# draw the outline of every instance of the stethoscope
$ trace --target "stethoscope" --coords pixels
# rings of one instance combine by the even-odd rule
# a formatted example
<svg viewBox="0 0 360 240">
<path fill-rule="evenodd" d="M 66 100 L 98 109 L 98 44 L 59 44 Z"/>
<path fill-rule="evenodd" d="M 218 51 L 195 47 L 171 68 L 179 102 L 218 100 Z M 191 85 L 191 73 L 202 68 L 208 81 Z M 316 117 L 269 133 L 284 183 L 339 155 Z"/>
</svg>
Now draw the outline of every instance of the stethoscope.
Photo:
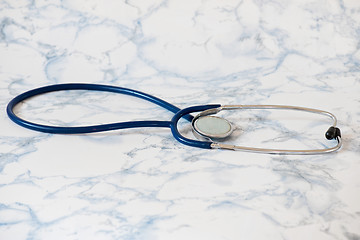
<svg viewBox="0 0 360 240">
<path fill-rule="evenodd" d="M 46 133 L 59 134 L 80 134 L 116 130 L 121 129 L 147 127 L 159 127 L 170 128 L 175 139 L 181 143 L 189 146 L 207 149 L 219 149 L 238 150 L 258 153 L 281 154 L 313 154 L 330 153 L 336 151 L 341 148 L 342 143 L 340 129 L 336 127 L 337 119 L 332 113 L 316 109 L 292 106 L 278 105 L 227 105 L 213 104 L 193 106 L 181 109 L 163 100 L 140 91 L 121 87 L 107 85 L 74 83 L 60 84 L 42 87 L 25 92 L 17 96 L 9 102 L 7 109 L 7 113 L 10 119 L 19 125 L 29 129 Z M 29 98 L 46 93 L 65 90 L 85 90 L 111 92 L 133 96 L 152 102 L 174 113 L 175 114 L 170 121 L 131 121 L 88 126 L 70 127 L 64 127 L 43 125 L 27 121 L 17 116 L 13 111 L 15 106 L 19 103 Z M 336 146 L 322 149 L 299 150 L 273 149 L 239 146 L 221 143 L 221 141 L 229 137 L 234 130 L 233 126 L 228 120 L 214 115 L 225 110 L 243 110 L 246 109 L 280 109 L 301 111 L 324 115 L 331 118 L 333 123 L 324 136 L 329 140 L 337 140 Z M 178 127 L 178 123 L 181 118 L 187 119 L 191 123 L 193 131 L 198 140 L 189 139 L 180 133 Z M 189 115 L 196 112 L 200 112 L 195 116 Z"/>
</svg>

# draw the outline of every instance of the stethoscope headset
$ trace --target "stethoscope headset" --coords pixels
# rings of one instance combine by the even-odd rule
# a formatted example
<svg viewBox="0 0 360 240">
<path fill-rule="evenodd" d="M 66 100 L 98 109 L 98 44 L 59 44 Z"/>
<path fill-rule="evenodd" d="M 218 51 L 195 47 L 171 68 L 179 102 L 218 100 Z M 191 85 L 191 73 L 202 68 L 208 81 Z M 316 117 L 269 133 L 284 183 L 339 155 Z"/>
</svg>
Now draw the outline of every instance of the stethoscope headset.
<svg viewBox="0 0 360 240">
<path fill-rule="evenodd" d="M 69 83 L 67 84 L 59 84 L 42 87 L 25 92 L 17 96 L 9 102 L 7 109 L 7 113 L 10 119 L 19 125 L 29 129 L 45 133 L 60 134 L 81 134 L 108 131 L 131 128 L 150 127 L 159 127 L 170 128 L 174 138 L 181 143 L 189 146 L 207 149 L 221 149 L 236 150 L 259 153 L 278 154 L 290 154 L 294 155 L 331 153 L 340 149 L 342 144 L 340 129 L 336 127 L 337 123 L 337 119 L 332 113 L 316 109 L 302 107 L 281 105 L 228 105 L 212 104 L 193 106 L 181 109 L 163 100 L 149 94 L 132 89 L 108 85 L 77 83 Z M 170 121 L 131 121 L 88 126 L 70 127 L 51 126 L 34 123 L 23 119 L 17 116 L 14 112 L 14 107 L 19 103 L 32 97 L 46 93 L 67 90 L 85 90 L 110 92 L 128 95 L 143 99 L 158 105 L 174 113 L 175 114 Z M 280 109 L 301 111 L 324 115 L 332 119 L 332 124 L 325 134 L 325 137 L 329 140 L 336 140 L 337 144 L 333 147 L 318 149 L 303 150 L 273 149 L 249 147 L 226 144 L 219 142 L 229 137 L 234 130 L 233 125 L 227 120 L 217 116 L 213 116 L 221 111 L 230 110 L 241 110 L 244 109 Z M 191 123 L 194 134 L 199 140 L 190 139 L 184 136 L 179 132 L 178 123 L 182 117 Z M 190 114 L 198 112 L 195 117 Z"/>
</svg>

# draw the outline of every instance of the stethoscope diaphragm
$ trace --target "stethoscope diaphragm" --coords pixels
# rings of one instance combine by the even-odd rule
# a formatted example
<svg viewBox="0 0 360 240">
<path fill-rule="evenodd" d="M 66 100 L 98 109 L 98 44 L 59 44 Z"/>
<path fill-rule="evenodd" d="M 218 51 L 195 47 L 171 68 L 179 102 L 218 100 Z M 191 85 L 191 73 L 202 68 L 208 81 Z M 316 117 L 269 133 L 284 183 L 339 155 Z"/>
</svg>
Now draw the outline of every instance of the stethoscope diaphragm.
<svg viewBox="0 0 360 240">
<path fill-rule="evenodd" d="M 193 119 L 192 125 L 193 129 L 196 134 L 194 135 L 198 134 L 202 137 L 208 138 L 212 140 L 222 140 L 230 136 L 234 129 L 233 125 L 227 120 L 223 118 L 215 116 L 201 116 Z"/>
</svg>

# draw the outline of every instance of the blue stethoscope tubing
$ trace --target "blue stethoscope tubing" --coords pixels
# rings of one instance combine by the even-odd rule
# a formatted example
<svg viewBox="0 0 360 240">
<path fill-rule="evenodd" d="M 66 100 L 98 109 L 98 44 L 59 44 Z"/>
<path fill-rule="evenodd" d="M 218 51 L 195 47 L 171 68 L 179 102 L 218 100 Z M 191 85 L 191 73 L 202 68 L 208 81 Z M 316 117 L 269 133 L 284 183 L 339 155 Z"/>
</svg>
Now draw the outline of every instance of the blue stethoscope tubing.
<svg viewBox="0 0 360 240">
<path fill-rule="evenodd" d="M 83 83 L 67 83 L 65 84 L 58 84 L 37 88 L 20 94 L 10 101 L 7 107 L 7 113 L 10 119 L 19 125 L 29 129 L 45 133 L 60 134 L 81 134 L 115 130 L 131 128 L 152 127 L 161 127 L 170 128 L 175 139 L 184 144 L 187 145 L 200 148 L 211 149 L 212 141 L 200 141 L 187 138 L 181 135 L 177 127 L 177 123 L 182 117 L 191 122 L 194 117 L 189 113 L 197 112 L 219 107 L 222 105 L 218 104 L 214 104 L 195 106 L 181 109 L 159 98 L 143 92 L 127 88 L 107 85 Z M 106 124 L 76 127 L 63 127 L 43 125 L 27 121 L 17 116 L 14 112 L 14 107 L 19 103 L 29 98 L 39 95 L 47 93 L 67 90 L 85 90 L 110 92 L 128 95 L 143 99 L 158 105 L 174 113 L 175 114 L 170 121 L 154 121 L 150 120 L 146 121 L 132 121 Z"/>
<path fill-rule="evenodd" d="M 132 128 L 149 127 L 159 127 L 170 128 L 173 136 L 177 140 L 181 143 L 189 146 L 207 149 L 221 149 L 236 150 L 259 153 L 303 155 L 329 153 L 334 152 L 340 149 L 342 145 L 340 129 L 336 127 L 337 119 L 332 113 L 316 109 L 282 105 L 228 105 L 212 104 L 193 106 L 181 109 L 161 99 L 143 92 L 127 88 L 108 85 L 81 83 L 66 83 L 40 87 L 20 94 L 10 101 L 7 107 L 7 113 L 10 119 L 19 125 L 29 129 L 46 133 L 59 134 L 81 134 Z M 201 117 L 218 113 L 223 110 L 235 110 L 238 109 L 273 109 L 294 110 L 315 113 L 325 115 L 329 117 L 333 120 L 333 124 L 328 130 L 325 135 L 328 140 L 337 140 L 337 146 L 320 149 L 298 150 L 258 148 L 232 145 L 215 142 L 206 135 L 203 141 L 195 140 L 187 138 L 180 134 L 177 126 L 180 119 L 183 118 L 191 122 L 193 126 L 195 121 Z M 88 126 L 70 127 L 64 127 L 43 125 L 27 121 L 19 117 L 14 113 L 14 109 L 17 104 L 29 98 L 46 93 L 65 90 L 85 90 L 110 92 L 128 95 L 143 99 L 158 105 L 174 113 L 174 115 L 170 121 L 155 121 L 151 120 L 145 121 L 132 121 Z M 195 117 L 189 114 L 199 112 Z"/>
</svg>

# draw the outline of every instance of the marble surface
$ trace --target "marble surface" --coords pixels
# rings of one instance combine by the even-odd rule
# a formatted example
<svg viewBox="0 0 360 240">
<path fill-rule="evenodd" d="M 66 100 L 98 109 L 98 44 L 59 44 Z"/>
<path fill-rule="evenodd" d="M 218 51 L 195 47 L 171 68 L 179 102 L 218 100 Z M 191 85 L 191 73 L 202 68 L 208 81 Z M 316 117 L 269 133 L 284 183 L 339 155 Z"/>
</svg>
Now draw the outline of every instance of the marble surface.
<svg viewBox="0 0 360 240">
<path fill-rule="evenodd" d="M 360 239 L 360 49 L 360 0 L 301 1 L 290 0 L 254 1 L 191 1 L 169 0 L 160 1 L 128 0 L 124 1 L 66 0 L 1 0 L 0 5 L 0 180 L 0 240 L 33 239 L 310 239 Z M 45 134 L 22 128 L 9 120 L 5 111 L 7 103 L 18 94 L 40 86 L 70 82 L 84 82 L 108 84 L 136 89 L 153 94 L 180 107 L 210 103 L 233 104 L 284 104 L 323 109 L 337 115 L 343 135 L 344 147 L 338 153 L 310 156 L 284 156 L 192 148 L 178 143 L 167 129 L 134 129 L 104 133 L 68 136 Z M 130 97 L 113 94 L 69 91 L 41 96 L 22 103 L 16 111 L 20 116 L 36 122 L 64 126 L 72 126 L 140 119 L 169 120 L 172 115 L 159 107 Z M 238 128 L 232 140 L 250 146 L 306 148 L 334 146 L 322 136 L 330 124 L 327 118 L 315 115 L 267 111 L 245 111 L 228 114 Z M 189 123 L 180 122 L 181 132 L 191 137 Z"/>
</svg>

